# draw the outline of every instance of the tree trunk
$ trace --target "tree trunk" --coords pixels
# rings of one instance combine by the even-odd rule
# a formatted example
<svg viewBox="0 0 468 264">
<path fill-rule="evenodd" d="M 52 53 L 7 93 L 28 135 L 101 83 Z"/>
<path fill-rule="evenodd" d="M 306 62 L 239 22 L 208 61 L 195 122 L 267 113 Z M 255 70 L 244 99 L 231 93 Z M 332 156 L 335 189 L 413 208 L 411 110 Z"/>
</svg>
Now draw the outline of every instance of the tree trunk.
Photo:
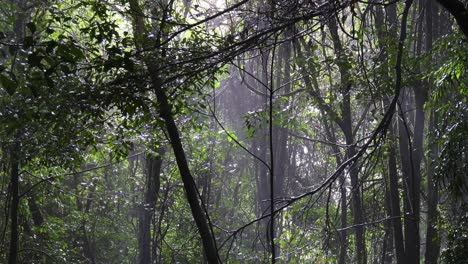
<svg viewBox="0 0 468 264">
<path fill-rule="evenodd" d="M 323 116 L 331 116 L 333 121 L 341 128 L 343 129 L 343 121 L 335 111 L 327 104 L 325 102 L 319 93 L 319 84 L 317 80 L 318 78 L 316 69 L 308 65 L 309 67 L 300 64 L 302 71 L 302 77 L 307 88 L 307 91 L 311 97 L 315 100 L 322 115 Z M 340 186 L 340 205 L 341 209 L 340 222 L 342 230 L 340 232 L 340 247 L 339 264 L 343 264 L 346 263 L 348 244 L 347 221 L 347 202 L 346 179 L 345 174 L 343 173 L 339 176 Z M 327 137 L 330 142 L 337 142 L 333 126 L 329 125 L 325 118 L 323 122 L 326 131 Z M 336 145 L 332 145 L 332 149 L 335 154 L 335 158 L 338 166 L 343 160 L 340 155 L 340 151 Z M 301 45 L 297 43 L 295 46 L 296 55 L 302 60 L 306 59 L 302 56 Z M 300 42 L 305 49 L 307 49 L 310 54 L 312 53 L 309 47 L 301 37 Z M 312 74 L 312 78 L 309 77 L 308 71 Z"/>
<path fill-rule="evenodd" d="M 439 258 L 440 246 L 439 237 L 437 227 L 437 220 L 438 216 L 437 214 L 438 194 L 436 182 L 434 180 L 435 161 L 437 157 L 438 149 L 437 145 L 433 142 L 429 151 L 429 161 L 426 167 L 427 169 L 427 218 L 426 241 L 425 260 L 425 264 L 437 264 L 438 256 Z M 425 52 L 430 53 L 432 49 L 433 37 L 435 28 L 437 28 L 438 20 L 433 22 L 433 18 L 438 16 L 435 12 L 436 9 L 433 5 L 433 0 L 427 0 L 425 8 L 426 35 L 425 42 Z M 432 111 L 429 123 L 429 133 L 431 133 L 430 141 L 432 140 L 436 130 L 437 118 L 435 111 Z M 425 82 L 427 90 L 426 93 L 431 89 L 431 80 Z M 426 67 L 427 70 L 431 71 L 431 59 Z"/>
<path fill-rule="evenodd" d="M 406 100 L 401 103 L 400 115 L 401 114 L 398 122 L 399 128 L 399 143 L 402 171 L 404 183 L 404 204 L 405 216 L 404 220 L 405 248 L 405 263 L 411 264 L 414 263 L 419 263 L 419 183 L 419 179 L 415 172 L 417 159 L 414 157 L 412 149 L 416 148 L 414 140 L 413 142 L 410 136 L 411 132 L 407 121 L 408 117 L 401 113 L 406 113 L 408 108 Z M 401 98 L 405 98 L 404 94 Z"/>
<path fill-rule="evenodd" d="M 438 149 L 437 144 L 431 142 L 431 147 L 429 156 L 430 164 L 426 167 L 428 167 L 427 176 L 427 194 L 428 198 L 427 207 L 427 218 L 426 241 L 425 264 L 437 264 L 440 252 L 440 242 L 439 233 L 437 228 L 438 216 L 437 208 L 438 200 L 438 193 L 437 184 L 434 178 L 434 173 L 436 165 L 435 163 L 438 153 Z M 436 131 L 437 115 L 433 110 L 430 120 L 429 131 Z"/>
<path fill-rule="evenodd" d="M 390 215 L 392 219 L 391 221 L 394 240 L 395 253 L 397 262 L 397 264 L 405 264 L 405 254 L 404 241 L 401 218 L 400 201 L 399 195 L 398 180 L 397 162 L 396 158 L 395 133 L 393 127 L 391 127 L 389 133 L 389 156 L 388 160 L 389 176 L 390 201 L 391 207 L 391 213 Z"/>
<path fill-rule="evenodd" d="M 182 144 L 177 126 L 172 115 L 172 107 L 169 102 L 164 87 L 162 87 L 156 60 L 152 57 L 143 58 L 151 76 L 152 87 L 157 99 L 159 107 L 159 113 L 164 122 L 175 157 L 176 161 L 183 183 L 186 196 L 194 219 L 201 237 L 205 255 L 209 263 L 219 263 L 219 261 L 214 234 L 211 229 L 209 224 L 208 217 L 203 210 L 196 185 L 188 164 Z M 135 31 L 135 38 L 137 49 L 144 49 L 147 45 L 150 50 L 155 47 L 150 45 L 154 41 L 147 38 L 145 27 L 144 15 L 137 0 L 131 0 L 130 5 L 133 15 L 133 20 Z M 164 55 L 159 53 L 160 50 L 155 50 L 153 56 L 159 57 Z M 164 39 L 156 39 L 158 48 Z M 165 17 L 158 23 L 164 23 Z M 155 34 L 163 38 L 162 34 Z"/>
<path fill-rule="evenodd" d="M 348 245 L 347 225 L 347 198 L 346 181 L 345 174 L 341 173 L 339 177 L 340 191 L 340 226 L 342 230 L 340 232 L 340 248 L 339 259 L 338 264 L 343 264 L 347 263 L 346 261 Z M 324 120 L 324 124 L 326 131 L 327 136 L 330 142 L 337 142 L 334 128 L 330 126 L 326 120 Z M 337 166 L 342 163 L 342 158 L 340 154 L 340 150 L 336 144 L 332 144 L 332 150 L 334 154 Z M 324 115 L 324 113 L 321 114 Z"/>
<path fill-rule="evenodd" d="M 390 221 L 384 221 L 384 235 L 382 249 L 382 254 L 381 263 L 391 264 L 393 259 L 393 238 L 392 225 Z M 392 215 L 391 214 L 391 198 L 390 185 L 389 180 L 390 178 L 388 174 L 384 172 L 383 175 L 384 181 L 384 185 L 385 193 L 384 191 L 385 206 L 385 210 L 388 216 Z M 389 171 L 388 168 L 389 167 L 382 163 L 382 168 L 387 168 L 387 172 Z"/>
<path fill-rule="evenodd" d="M 164 88 L 159 85 L 160 81 L 156 75 L 157 71 L 152 64 L 147 65 L 152 73 L 152 83 L 159 105 L 160 114 L 164 121 L 179 170 L 183 183 L 185 192 L 191 209 L 192 215 L 196 223 L 200 235 L 202 239 L 204 250 L 208 263 L 219 263 L 217 249 L 215 245 L 215 239 L 208 222 L 208 217 L 203 210 L 198 197 L 198 192 L 196 188 L 194 180 L 188 165 L 183 147 L 180 138 L 178 129 L 172 116 L 171 106 L 168 101 Z"/>
<path fill-rule="evenodd" d="M 386 191 L 386 198 L 388 202 L 387 210 L 391 219 L 390 223 L 393 239 L 391 239 L 395 250 L 396 262 L 399 264 L 404 264 L 405 258 L 405 253 L 403 231 L 402 227 L 399 192 L 396 153 L 395 138 L 395 129 L 393 125 L 390 125 L 388 135 L 388 179 Z M 389 39 L 397 39 L 396 29 L 397 25 L 396 14 L 396 9 L 395 5 L 391 5 L 386 8 L 387 19 L 388 21 L 385 25 L 384 18 L 385 16 L 383 10 L 378 6 L 375 7 L 376 12 L 375 21 L 378 32 L 378 37 L 380 49 L 384 52 L 384 64 L 383 69 L 390 69 L 388 64 L 390 47 L 393 44 L 389 42 Z M 391 77 L 387 72 L 383 72 L 383 79 L 390 81 Z M 388 108 L 390 102 L 388 98 L 384 98 L 384 102 L 385 108 Z"/>
<path fill-rule="evenodd" d="M 422 178 L 421 165 L 423 154 L 423 146 L 425 122 L 425 118 L 424 105 L 427 99 L 427 84 L 422 81 L 418 81 L 413 88 L 414 102 L 414 111 L 409 111 L 406 120 L 410 121 L 402 124 L 403 131 L 400 131 L 400 136 L 406 143 L 400 146 L 403 152 L 408 152 L 405 163 L 410 163 L 405 166 L 410 166 L 406 170 L 407 193 L 408 195 L 406 199 L 407 205 L 405 228 L 405 250 L 407 263 L 420 263 L 420 237 L 419 233 L 420 227 L 420 209 L 421 205 L 420 201 L 421 181 Z M 416 32 L 417 40 L 415 50 L 417 56 L 420 55 L 423 44 L 422 24 Z M 432 26 L 429 22 L 430 27 L 426 29 L 426 44 L 431 48 L 432 38 Z M 427 19 L 430 23 L 433 15 L 429 13 Z M 413 123 L 412 140 L 411 135 L 410 123 Z M 419 5 L 422 10 L 422 0 Z M 405 118 L 404 113 L 401 117 Z"/>
<path fill-rule="evenodd" d="M 154 157 L 149 154 L 146 158 L 146 188 L 143 203 L 139 211 L 138 239 L 139 249 L 139 264 L 151 264 L 153 257 L 151 253 L 151 225 L 160 185 L 160 176 L 162 161 L 163 150 L 159 150 L 158 156 Z"/>
<path fill-rule="evenodd" d="M 338 28 L 336 19 L 333 16 L 328 23 L 335 51 L 338 60 L 337 62 L 340 74 L 341 82 L 341 91 L 343 98 L 341 105 L 341 111 L 342 121 L 341 128 L 345 137 L 346 144 L 349 146 L 346 152 L 346 156 L 348 159 L 352 157 L 357 153 L 354 144 L 354 138 L 352 126 L 351 107 L 351 98 L 350 94 L 351 90 L 350 69 L 349 61 L 346 57 L 338 32 Z M 358 177 L 358 168 L 353 164 L 350 168 L 349 172 L 351 183 L 352 206 L 353 220 L 355 235 L 355 247 L 357 255 L 357 263 L 362 264 L 367 263 L 365 237 L 365 227 L 360 224 L 364 223 L 364 215 L 361 199 L 360 185 Z"/>
<path fill-rule="evenodd" d="M 10 152 L 10 180 L 11 194 L 10 217 L 11 224 L 10 229 L 10 242 L 8 264 L 14 264 L 18 263 L 19 234 L 18 225 L 19 199 L 19 158 L 18 156 L 19 150 L 17 146 L 19 144 L 15 144 L 15 146 L 12 146 Z"/>
</svg>

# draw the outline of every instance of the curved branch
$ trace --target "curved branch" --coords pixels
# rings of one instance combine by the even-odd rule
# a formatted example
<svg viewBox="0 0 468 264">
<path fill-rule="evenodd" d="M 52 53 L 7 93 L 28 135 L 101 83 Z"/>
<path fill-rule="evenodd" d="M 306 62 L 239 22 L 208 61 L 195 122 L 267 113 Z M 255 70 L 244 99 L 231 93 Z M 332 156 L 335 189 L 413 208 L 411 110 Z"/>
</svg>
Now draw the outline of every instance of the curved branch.
<svg viewBox="0 0 468 264">
<path fill-rule="evenodd" d="M 457 0 L 437 0 L 437 2 L 443 6 L 446 10 L 452 14 L 461 30 L 467 39 L 468 39 L 468 10 L 467 8 L 461 1 Z"/>
</svg>

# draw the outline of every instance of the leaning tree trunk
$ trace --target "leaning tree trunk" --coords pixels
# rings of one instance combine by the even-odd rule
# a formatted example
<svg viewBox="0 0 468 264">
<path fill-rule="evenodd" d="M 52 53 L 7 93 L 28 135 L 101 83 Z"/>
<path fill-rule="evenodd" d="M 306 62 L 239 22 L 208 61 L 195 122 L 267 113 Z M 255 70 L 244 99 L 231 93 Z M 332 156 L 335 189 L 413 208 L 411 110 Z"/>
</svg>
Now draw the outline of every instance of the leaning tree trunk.
<svg viewBox="0 0 468 264">
<path fill-rule="evenodd" d="M 152 83 L 159 105 L 160 114 L 164 121 L 179 170 L 182 180 L 187 199 L 189 203 L 192 214 L 198 228 L 201 238 L 208 263 L 219 263 L 218 258 L 217 249 L 215 245 L 215 239 L 211 229 L 209 226 L 208 217 L 202 209 L 193 177 L 190 170 L 182 144 L 179 133 L 172 114 L 172 108 L 168 101 L 168 99 L 163 87 L 159 86 L 160 82 L 157 76 L 157 72 L 151 64 L 147 65 L 152 73 Z"/>
<path fill-rule="evenodd" d="M 158 69 L 158 64 L 156 58 L 160 58 L 164 59 L 164 55 L 161 51 L 161 44 L 164 40 L 162 34 L 153 34 L 160 37 L 155 40 L 147 38 L 145 16 L 137 0 L 130 0 L 130 8 L 132 12 L 135 34 L 135 40 L 137 48 L 141 50 L 153 50 L 152 56 L 149 56 L 143 59 L 148 69 L 150 76 L 152 89 L 157 99 L 160 117 L 164 120 L 165 126 L 184 187 L 185 193 L 195 222 L 202 240 L 205 256 L 209 263 L 219 263 L 219 261 L 214 234 L 209 224 L 208 216 L 203 209 L 199 197 L 197 188 L 186 158 L 185 151 L 182 145 L 179 132 L 172 113 L 172 106 L 169 102 L 165 89 L 161 84 L 163 76 L 159 76 L 160 72 Z M 166 15 L 162 15 L 161 21 L 159 21 L 160 25 L 165 25 Z M 171 10 L 171 8 L 162 8 L 165 10 Z"/>
</svg>

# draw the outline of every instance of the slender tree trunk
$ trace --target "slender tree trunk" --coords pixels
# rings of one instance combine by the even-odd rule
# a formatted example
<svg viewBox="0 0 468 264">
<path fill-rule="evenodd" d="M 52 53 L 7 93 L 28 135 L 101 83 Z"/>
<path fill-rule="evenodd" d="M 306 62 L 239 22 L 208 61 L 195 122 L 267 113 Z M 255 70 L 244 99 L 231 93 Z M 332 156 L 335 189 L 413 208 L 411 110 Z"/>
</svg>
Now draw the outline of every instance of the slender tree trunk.
<svg viewBox="0 0 468 264">
<path fill-rule="evenodd" d="M 10 180 L 11 194 L 10 217 L 11 224 L 10 229 L 10 242 L 8 264 L 18 264 L 19 233 L 18 227 L 19 197 L 19 150 L 16 143 L 15 146 L 12 146 L 10 152 Z"/>
<path fill-rule="evenodd" d="M 18 140 L 21 131 L 17 131 L 17 135 L 15 136 L 13 145 L 10 148 L 10 180 L 11 194 L 10 217 L 11 224 L 10 229 L 10 243 L 8 259 L 8 264 L 16 264 L 18 260 L 19 236 L 19 227 L 18 229 L 19 221 L 18 217 L 19 209 L 19 165 L 20 167 L 19 157 L 21 149 Z M 26 21 L 26 0 L 19 0 L 12 3 L 16 9 L 15 18 L 13 25 L 13 37 L 17 45 L 20 45 L 24 36 L 24 29 Z M 17 65 L 22 65 L 22 63 L 17 63 Z"/>
<path fill-rule="evenodd" d="M 148 264 L 152 263 L 153 257 L 151 253 L 151 227 L 152 219 L 157 200 L 157 196 L 159 192 L 160 184 L 160 175 L 163 151 L 160 150 L 157 157 L 149 156 L 146 157 L 146 190 L 144 196 L 144 200 L 139 213 L 138 237 L 139 251 L 139 264 Z"/>
<path fill-rule="evenodd" d="M 275 197 L 281 197 L 285 196 L 285 192 L 284 188 L 287 178 L 286 171 L 288 163 L 288 155 L 287 151 L 288 137 L 288 129 L 283 127 L 280 125 L 274 125 L 274 146 L 276 147 L 274 151 L 275 167 Z M 291 50 L 290 43 L 286 42 L 281 46 L 279 56 L 278 54 L 277 70 L 275 74 L 278 76 L 277 80 L 276 89 L 279 90 L 275 93 L 280 94 L 279 87 L 282 87 L 283 93 L 290 93 L 290 68 Z M 280 108 L 285 107 L 285 104 L 280 104 Z M 285 78 L 279 78 L 282 74 Z M 282 70 L 284 66 L 284 72 Z"/>
<path fill-rule="evenodd" d="M 405 216 L 404 220 L 405 246 L 405 263 L 411 264 L 414 263 L 419 263 L 419 183 L 419 179 L 415 171 L 417 159 L 414 157 L 412 149 L 416 148 L 415 141 L 412 141 L 410 135 L 411 133 L 407 115 L 402 114 L 407 112 L 408 108 L 406 100 L 401 101 L 400 117 L 398 122 L 399 128 L 399 143 L 401 163 L 404 183 L 404 202 Z"/>
<path fill-rule="evenodd" d="M 209 225 L 208 221 L 208 217 L 203 210 L 198 197 L 198 192 L 196 188 L 194 180 L 188 165 L 183 147 L 180 138 L 178 130 L 172 115 L 171 105 L 169 103 L 164 88 L 159 85 L 159 79 L 155 75 L 157 72 L 154 66 L 148 65 L 150 72 L 153 72 L 152 79 L 153 87 L 159 104 L 160 116 L 164 119 L 167 131 L 176 160 L 183 183 L 186 195 L 191 209 L 192 215 L 198 228 L 199 233 L 201 237 L 205 253 L 208 263 L 219 263 L 217 249 L 215 243 L 215 238 Z"/>
<path fill-rule="evenodd" d="M 28 206 L 30 211 L 34 226 L 38 227 L 41 226 L 44 221 L 44 219 L 41 212 L 39 207 L 36 201 L 36 196 L 33 194 L 31 194 L 27 196 Z"/>
<path fill-rule="evenodd" d="M 311 97 L 317 100 L 318 106 L 321 112 L 322 116 L 331 116 L 338 126 L 343 127 L 343 122 L 334 111 L 334 110 L 325 103 L 319 93 L 319 88 L 317 72 L 313 65 L 309 65 L 308 69 L 312 76 L 310 79 L 305 65 L 301 65 L 303 78 L 307 88 L 307 91 Z M 339 176 L 340 186 L 340 205 L 341 209 L 340 222 L 342 230 L 340 232 L 340 247 L 339 264 L 344 264 L 346 261 L 348 247 L 347 218 L 347 202 L 346 179 L 345 174 L 343 173 Z M 328 139 L 332 142 L 337 142 L 333 126 L 329 125 L 326 119 L 323 120 Z M 333 145 L 332 148 L 338 166 L 342 161 L 342 157 L 340 156 L 340 152 L 337 145 Z M 300 46 L 297 42 L 295 46 L 297 56 L 302 60 L 304 60 Z M 305 49 L 307 49 L 310 54 L 312 53 L 309 47 L 301 37 L 300 42 Z"/>
<path fill-rule="evenodd" d="M 93 264 L 96 263 L 96 255 L 95 246 L 91 238 L 93 234 L 88 233 L 89 228 L 87 228 L 87 218 L 84 218 L 80 221 L 81 223 L 77 237 L 77 238 L 82 245 L 82 255 L 86 258 L 88 262 Z M 90 213 L 92 202 L 94 201 L 93 196 L 95 189 L 95 184 L 89 190 L 87 198 L 75 197 L 77 211 L 81 213 L 88 214 Z M 73 173 L 73 188 L 75 193 L 81 196 L 86 196 L 77 188 L 80 184 L 80 173 Z M 84 163 L 81 167 L 82 171 L 87 169 L 87 167 Z M 82 200 L 86 200 L 85 204 Z"/>
<path fill-rule="evenodd" d="M 398 176 L 396 154 L 395 138 L 394 131 L 393 127 L 391 127 L 389 133 L 389 156 L 388 160 L 389 176 L 389 186 L 390 196 L 391 212 L 390 212 L 394 242 L 395 251 L 396 259 L 398 264 L 404 264 L 405 259 L 405 255 L 404 240 L 402 226 L 400 204 L 399 192 L 398 183 Z"/>
<path fill-rule="evenodd" d="M 384 236 L 382 248 L 382 254 L 381 263 L 391 264 L 393 259 L 393 238 L 392 225 L 390 221 L 384 221 Z M 383 174 L 385 191 L 384 195 L 385 201 L 385 208 L 387 215 L 391 215 L 391 196 L 389 178 L 390 178 L 388 174 L 384 172 Z M 382 168 L 386 168 L 389 167 L 384 165 L 386 164 L 382 164 Z M 387 169 L 387 173 L 389 170 Z"/>
<path fill-rule="evenodd" d="M 329 27 L 334 47 L 338 60 L 338 67 L 340 72 L 341 82 L 341 91 L 343 98 L 341 105 L 342 124 L 341 128 L 345 137 L 346 144 L 349 146 L 346 152 L 346 157 L 351 158 L 357 153 L 354 144 L 354 138 L 352 126 L 351 107 L 351 98 L 350 94 L 351 90 L 350 69 L 349 61 L 346 57 L 338 32 L 337 20 L 334 17 L 329 20 Z M 358 264 L 362 264 L 367 263 L 365 237 L 365 227 L 360 224 L 364 223 L 364 214 L 361 199 L 361 194 L 358 176 L 358 168 L 353 165 L 349 171 L 352 189 L 351 188 L 352 202 L 353 223 L 357 226 L 354 228 L 355 234 L 355 246 Z"/>
<path fill-rule="evenodd" d="M 435 161 L 437 157 L 438 149 L 437 144 L 433 143 L 432 142 L 429 156 L 431 161 L 428 166 L 427 179 L 427 194 L 428 198 L 427 211 L 428 209 L 427 218 L 426 241 L 425 264 L 437 264 L 440 252 L 440 242 L 439 233 L 437 228 L 438 216 L 437 208 L 438 200 L 438 191 L 436 182 L 434 178 L 435 165 Z M 429 131 L 435 131 L 435 125 L 437 122 L 437 115 L 433 110 L 430 120 Z"/>
<path fill-rule="evenodd" d="M 348 244 L 347 229 L 346 229 L 348 221 L 347 220 L 347 198 L 346 181 L 345 174 L 343 173 L 339 176 L 340 192 L 340 208 L 341 212 L 340 217 L 340 226 L 342 229 L 340 232 L 340 251 L 338 264 L 345 264 L 347 255 Z M 324 122 L 327 133 L 327 137 L 329 138 L 330 142 L 337 142 L 334 129 L 327 124 L 329 123 L 325 120 Z M 333 144 L 332 147 L 337 165 L 342 164 L 342 158 L 340 155 L 340 151 L 337 145 Z"/>
<path fill-rule="evenodd" d="M 399 188 L 398 183 L 397 161 L 395 128 L 391 124 L 388 134 L 388 148 L 389 152 L 388 157 L 388 186 L 386 189 L 386 193 L 388 201 L 387 211 L 391 218 L 390 222 L 392 237 L 392 241 L 395 252 L 396 260 L 397 264 L 404 264 L 405 258 L 404 238 L 403 233 L 401 217 Z M 385 25 L 384 21 L 385 15 L 381 7 L 377 6 L 375 8 L 376 12 L 375 21 L 378 32 L 379 45 L 385 57 L 383 58 L 384 64 L 383 68 L 386 68 L 390 70 L 388 62 L 392 43 L 388 40 L 397 38 L 396 30 L 397 24 L 396 5 L 391 5 L 385 8 L 388 22 Z M 384 98 L 384 105 L 387 109 L 390 103 L 389 98 Z M 385 80 L 390 81 L 391 77 L 386 71 L 383 75 Z"/>
<path fill-rule="evenodd" d="M 422 87 L 418 87 L 419 91 L 415 91 L 416 107 L 416 112 L 414 128 L 413 152 L 412 155 L 412 174 L 413 178 L 412 183 L 409 187 L 410 195 L 410 201 L 412 204 L 411 226 L 409 227 L 412 238 L 411 239 L 407 237 L 407 241 L 414 241 L 414 244 L 407 248 L 407 252 L 411 252 L 411 247 L 413 247 L 414 253 L 409 255 L 411 263 L 419 263 L 420 259 L 420 239 L 419 232 L 420 210 L 420 197 L 422 173 L 421 172 L 421 164 L 423 153 L 424 123 L 425 115 L 423 107 L 426 100 L 423 97 L 425 92 Z"/>
<path fill-rule="evenodd" d="M 389 46 L 388 39 L 389 33 L 387 29 L 387 25 L 385 22 L 385 15 L 381 6 L 374 6 L 375 16 L 375 25 L 377 30 L 377 34 L 379 46 L 382 52 L 382 69 L 389 69 L 388 58 L 388 44 Z M 386 221 L 384 224 L 385 228 L 385 232 L 382 249 L 382 256 L 381 263 L 392 263 L 394 247 L 394 239 L 393 226 L 391 221 Z M 384 173 L 385 187 L 385 206 L 387 213 L 390 217 L 392 214 L 392 195 L 390 181 L 391 183 L 391 177 L 396 177 L 396 174 L 391 175 L 390 170 L 386 170 L 390 172 L 388 174 Z M 381 73 L 384 80 L 390 81 L 390 77 L 387 71 L 382 73 Z M 384 108 L 387 109 L 390 103 L 387 98 L 384 102 Z M 394 152 L 394 148 L 392 154 L 390 150 L 389 155 L 393 155 L 392 159 L 395 159 Z M 385 81 L 381 82 L 385 84 Z M 392 146 L 387 146 L 390 148 Z"/>
<path fill-rule="evenodd" d="M 392 245 L 393 247 L 393 235 L 391 230 L 391 224 L 387 221 L 385 221 L 384 224 L 385 231 L 383 240 L 382 245 L 382 252 L 381 263 L 387 264 L 391 264 L 393 258 L 392 254 L 393 250 Z M 388 209 L 390 205 L 389 202 L 389 192 L 390 191 L 386 190 L 385 198 L 386 202 L 385 203 L 385 207 Z"/>
<path fill-rule="evenodd" d="M 266 248 L 271 257 L 272 264 L 276 258 L 276 252 L 274 242 L 275 235 L 274 228 L 274 204 L 272 203 L 275 193 L 274 184 L 275 186 L 274 169 L 274 155 L 272 147 L 272 135 L 273 133 L 271 120 L 272 116 L 272 100 L 271 89 L 274 87 L 270 83 L 270 77 L 268 69 L 269 63 L 269 53 L 267 52 L 261 51 L 260 58 L 259 56 L 260 62 L 257 68 L 260 78 L 259 87 L 261 87 L 260 91 L 263 91 L 264 95 L 260 97 L 260 105 L 264 107 L 264 111 L 268 114 L 268 119 L 262 120 L 259 130 L 260 137 L 258 146 L 261 154 L 260 158 L 265 162 L 270 164 L 270 170 L 263 164 L 259 164 L 260 170 L 261 184 L 264 184 L 263 189 L 264 193 L 263 194 L 264 199 L 262 202 L 262 215 L 269 214 L 271 215 L 264 220 L 269 222 L 265 227 L 265 234 L 267 247 Z"/>
<path fill-rule="evenodd" d="M 429 152 L 429 164 L 426 166 L 427 170 L 427 217 L 426 241 L 425 260 L 425 264 L 437 264 L 438 256 L 439 258 L 440 246 L 439 237 L 437 227 L 437 220 L 438 216 L 437 212 L 438 194 L 437 186 L 434 180 L 435 161 L 438 154 L 437 144 L 432 143 Z M 433 0 L 427 0 L 425 8 L 426 35 L 425 40 L 425 52 L 430 53 L 432 49 L 433 36 L 434 28 L 437 28 L 438 19 L 433 22 L 433 18 L 437 18 L 439 16 L 433 11 L 437 9 L 433 6 Z M 435 133 L 437 121 L 437 115 L 434 110 L 432 111 L 429 122 L 429 133 L 431 133 L 429 140 L 433 140 Z M 427 90 L 426 95 L 431 87 L 431 80 L 425 82 Z M 429 60 L 429 65 L 426 66 L 426 69 L 431 70 L 431 60 Z"/>
<path fill-rule="evenodd" d="M 357 263 L 367 263 L 366 256 L 365 233 L 365 229 L 362 223 L 364 223 L 363 210 L 361 201 L 360 186 L 358 178 L 358 169 L 356 166 L 352 166 L 350 170 L 350 176 L 352 189 L 351 190 L 353 209 L 352 211 L 353 215 L 353 221 L 356 226 L 354 229 L 355 231 L 356 241 Z M 347 151 L 347 158 L 351 158 L 357 153 L 352 145 L 355 142 L 348 137 L 347 136 L 346 144 L 350 146 Z"/>
<path fill-rule="evenodd" d="M 288 146 L 288 128 L 284 128 L 282 124 L 276 125 L 272 124 L 273 137 L 272 146 L 274 146 L 271 152 L 273 154 L 274 168 L 273 167 L 274 175 L 274 198 L 283 197 L 286 195 L 285 190 L 285 185 L 287 181 L 287 176 L 286 171 L 289 162 L 287 144 Z M 282 94 L 289 93 L 291 89 L 290 80 L 291 45 L 289 41 L 280 45 L 276 63 L 276 84 L 271 84 L 271 96 Z M 282 232 L 281 220 L 280 222 L 279 220 L 274 231 L 274 237 L 279 236 Z M 280 254 L 280 248 L 277 244 L 275 251 L 278 257 Z M 277 102 L 281 110 L 285 106 L 285 103 Z M 284 34 L 286 39 L 289 35 L 289 29 Z M 273 105 L 270 106 L 273 114 L 273 109 L 279 107 L 274 105 Z M 274 102 L 273 97 L 271 97 L 271 103 Z M 272 120 L 270 121 L 273 123 L 276 121 Z"/>
<path fill-rule="evenodd" d="M 271 263 L 276 263 L 277 253 L 275 242 L 275 236 L 276 238 L 275 229 L 275 202 L 274 204 L 275 196 L 275 166 L 273 142 L 274 141 L 273 118 L 273 91 L 274 87 L 272 83 L 270 86 L 269 99 L 269 139 L 270 161 L 270 193 L 270 220 L 269 227 L 271 255 Z M 272 57 L 275 55 L 273 53 Z"/>
<path fill-rule="evenodd" d="M 81 233 L 79 234 L 78 239 L 81 240 L 83 247 L 83 255 L 89 263 L 94 264 L 96 263 L 96 253 L 94 245 L 91 239 L 92 234 L 88 234 L 87 219 L 83 219 L 79 229 Z M 90 212 L 91 206 L 93 200 L 92 198 L 95 188 L 95 186 L 91 187 L 85 204 L 82 203 L 81 198 L 76 197 L 76 202 L 77 208 L 79 212 L 87 214 Z M 79 174 L 75 172 L 74 177 L 74 183 L 75 193 L 79 193 L 78 187 L 79 185 Z M 86 169 L 86 166 L 83 166 L 82 170 Z"/>
<path fill-rule="evenodd" d="M 340 221 L 340 225 L 342 229 L 340 232 L 340 236 L 341 244 L 340 242 L 339 264 L 345 264 L 347 258 L 348 240 L 347 229 L 346 229 L 348 221 L 347 220 L 347 200 L 346 179 L 344 173 L 343 173 L 339 176 L 340 192 L 340 204 L 341 210 Z M 341 165 L 341 162 L 336 163 Z"/>
<path fill-rule="evenodd" d="M 420 198 L 422 173 L 421 169 L 421 165 L 423 154 L 423 146 L 425 123 L 425 118 L 424 105 L 427 99 L 427 83 L 420 81 L 413 87 L 414 103 L 414 112 L 408 112 L 409 117 L 406 117 L 407 123 L 402 123 L 402 127 L 403 131 L 400 132 L 400 136 L 406 143 L 400 146 L 402 152 L 408 152 L 405 163 L 410 163 L 405 166 L 410 166 L 406 170 L 407 193 L 408 195 L 406 199 L 407 207 L 405 226 L 405 250 L 407 263 L 420 263 L 420 237 L 419 233 L 420 229 L 420 209 L 421 205 Z M 415 35 L 417 40 L 415 49 L 416 55 L 420 55 L 423 44 L 423 39 L 422 24 Z M 432 41 L 432 26 L 429 22 L 430 26 L 426 31 L 426 43 L 430 48 Z M 413 123 L 412 140 L 411 137 L 411 129 L 409 123 Z M 422 9 L 423 4 L 421 0 L 418 5 Z M 427 17 L 428 21 L 433 17 Z"/>
</svg>

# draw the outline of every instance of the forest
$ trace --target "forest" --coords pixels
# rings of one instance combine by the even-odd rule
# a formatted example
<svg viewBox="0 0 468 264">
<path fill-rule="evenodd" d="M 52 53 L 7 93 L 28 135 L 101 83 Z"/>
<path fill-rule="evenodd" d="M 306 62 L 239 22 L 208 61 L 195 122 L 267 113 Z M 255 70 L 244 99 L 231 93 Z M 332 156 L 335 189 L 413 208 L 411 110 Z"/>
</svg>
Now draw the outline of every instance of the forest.
<svg viewBox="0 0 468 264">
<path fill-rule="evenodd" d="M 310 263 L 405 264 L 468 263 L 468 0 L 23 0 L 0 0 L 0 264 L 111 263 Z"/>
</svg>

